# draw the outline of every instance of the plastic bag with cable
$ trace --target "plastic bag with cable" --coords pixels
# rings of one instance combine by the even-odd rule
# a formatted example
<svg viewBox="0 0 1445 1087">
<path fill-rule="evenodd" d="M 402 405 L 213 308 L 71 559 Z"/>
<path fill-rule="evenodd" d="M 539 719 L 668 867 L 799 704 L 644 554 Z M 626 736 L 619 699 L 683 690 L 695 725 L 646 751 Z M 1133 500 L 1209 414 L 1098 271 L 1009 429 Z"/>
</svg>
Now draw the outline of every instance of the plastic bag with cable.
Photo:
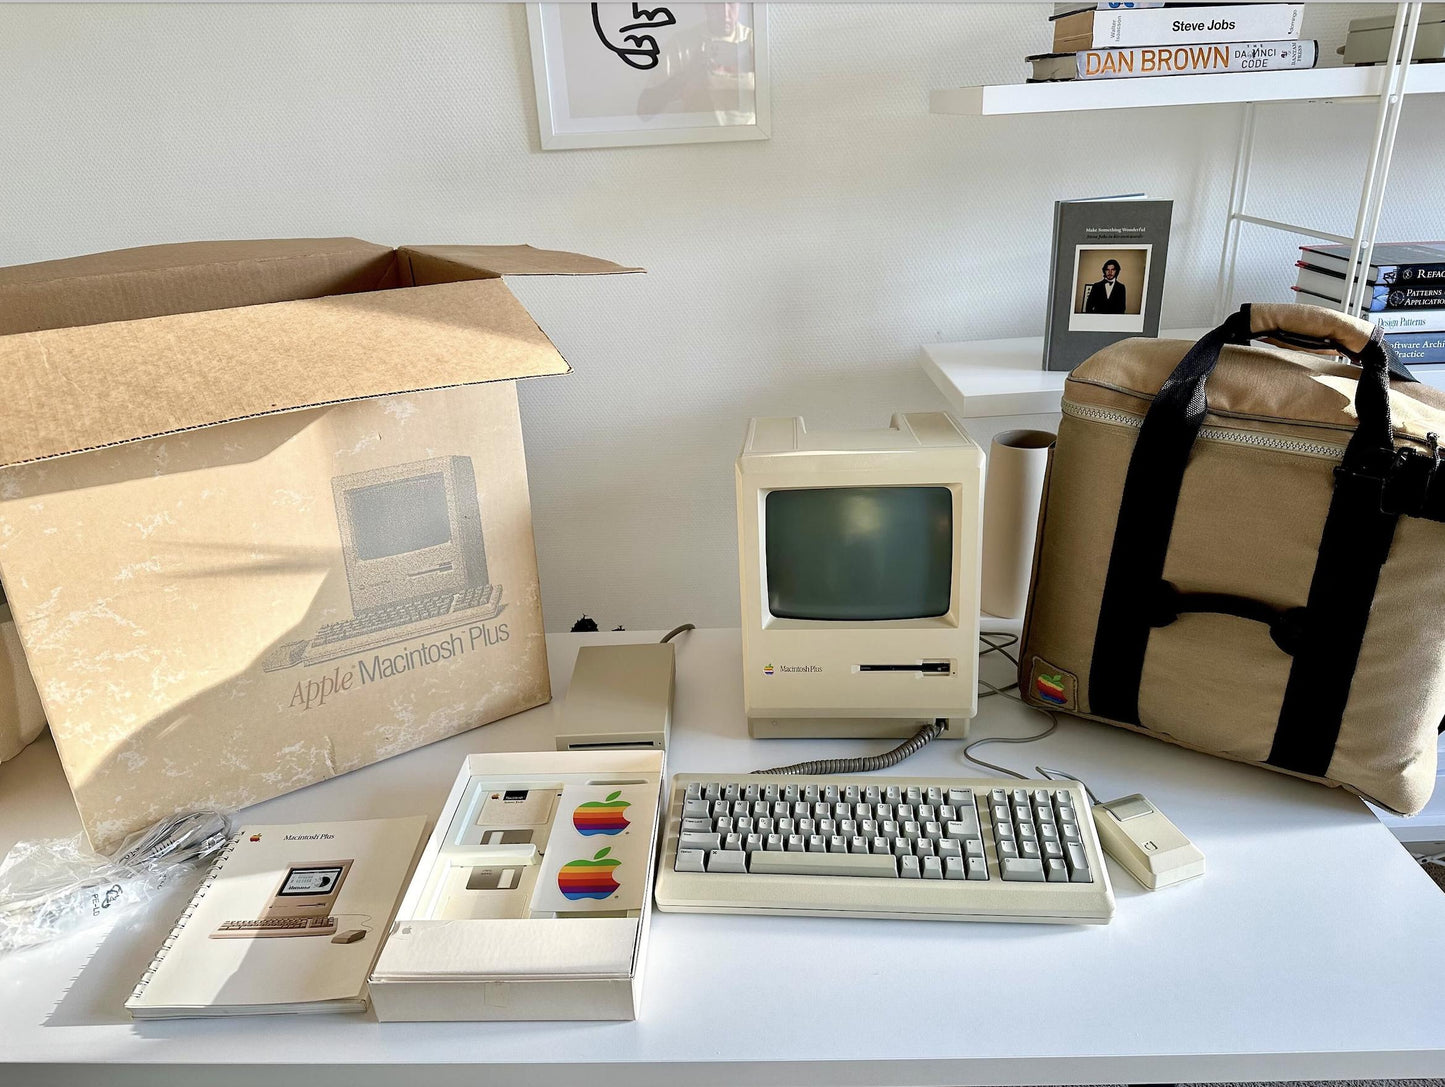
<svg viewBox="0 0 1445 1087">
<path fill-rule="evenodd" d="M 206 810 L 186 813 L 163 820 L 127 838 L 109 857 L 89 850 L 81 836 L 62 839 L 39 839 L 17 843 L 0 863 L 0 954 L 41 944 L 89 926 L 156 897 L 163 888 L 224 847 L 234 831 L 233 815 L 228 812 Z"/>
</svg>

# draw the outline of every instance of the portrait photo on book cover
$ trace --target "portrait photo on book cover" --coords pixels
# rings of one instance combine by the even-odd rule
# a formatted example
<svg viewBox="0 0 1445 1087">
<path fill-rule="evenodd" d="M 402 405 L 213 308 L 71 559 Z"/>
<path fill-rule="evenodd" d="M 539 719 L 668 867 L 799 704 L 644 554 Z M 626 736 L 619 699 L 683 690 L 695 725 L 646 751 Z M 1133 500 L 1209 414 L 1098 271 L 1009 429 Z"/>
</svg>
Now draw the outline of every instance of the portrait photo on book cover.
<svg viewBox="0 0 1445 1087">
<path fill-rule="evenodd" d="M 1152 244 L 1091 245 L 1075 246 L 1073 291 L 1068 330 L 1126 333 L 1142 333 L 1144 329 L 1144 310 L 1146 304 Z"/>
</svg>

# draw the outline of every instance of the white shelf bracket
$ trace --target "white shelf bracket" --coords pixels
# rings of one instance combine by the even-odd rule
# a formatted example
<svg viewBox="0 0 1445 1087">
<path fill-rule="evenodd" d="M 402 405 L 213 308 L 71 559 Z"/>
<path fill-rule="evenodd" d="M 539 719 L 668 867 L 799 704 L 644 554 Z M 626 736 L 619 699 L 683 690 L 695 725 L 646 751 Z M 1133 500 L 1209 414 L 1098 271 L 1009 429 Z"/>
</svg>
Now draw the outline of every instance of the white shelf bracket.
<svg viewBox="0 0 1445 1087">
<path fill-rule="evenodd" d="M 1214 313 L 1216 325 L 1232 310 L 1241 227 L 1248 224 L 1350 246 L 1351 254 L 1342 295 L 1345 311 L 1357 314 L 1364 311 L 1368 287 L 1368 271 L 1383 209 L 1384 196 L 1423 2 L 1398 3 L 1387 61 L 1382 70 L 1372 145 L 1362 184 L 1353 235 L 1345 236 L 1245 213 L 1255 143 L 1256 103 L 1245 103 L 1222 245 Z"/>
</svg>

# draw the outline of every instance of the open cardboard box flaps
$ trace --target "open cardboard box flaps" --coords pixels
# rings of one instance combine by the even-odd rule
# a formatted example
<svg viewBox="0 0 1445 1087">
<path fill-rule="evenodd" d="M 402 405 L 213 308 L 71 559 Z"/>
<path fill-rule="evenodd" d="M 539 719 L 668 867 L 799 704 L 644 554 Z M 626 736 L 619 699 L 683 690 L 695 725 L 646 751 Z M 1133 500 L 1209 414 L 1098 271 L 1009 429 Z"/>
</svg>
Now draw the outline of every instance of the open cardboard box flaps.
<svg viewBox="0 0 1445 1087">
<path fill-rule="evenodd" d="M 389 248 L 354 239 L 184 243 L 150 247 L 0 269 L 0 363 L 10 384 L 6 426 L 0 429 L 0 467 L 262 415 L 397 393 L 567 372 L 567 363 L 499 278 L 505 275 L 605 274 L 641 271 L 591 257 L 524 246 L 450 246 Z"/>
</svg>

